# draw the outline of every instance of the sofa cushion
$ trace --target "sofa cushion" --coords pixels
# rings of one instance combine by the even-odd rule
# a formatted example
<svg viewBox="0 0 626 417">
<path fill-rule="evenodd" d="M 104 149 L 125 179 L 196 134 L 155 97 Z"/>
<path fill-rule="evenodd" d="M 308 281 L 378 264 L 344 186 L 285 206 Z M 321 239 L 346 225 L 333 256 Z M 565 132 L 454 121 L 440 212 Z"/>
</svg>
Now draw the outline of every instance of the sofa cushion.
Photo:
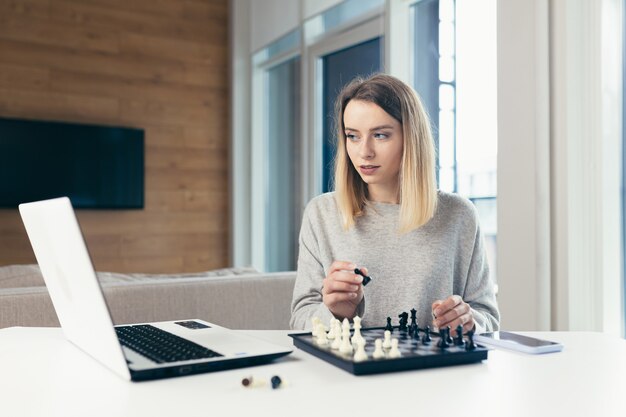
<svg viewBox="0 0 626 417">
<path fill-rule="evenodd" d="M 165 281 L 146 282 L 142 285 L 131 283 L 121 283 L 116 285 L 104 286 L 104 293 L 115 324 L 192 319 L 196 318 L 234 329 L 289 329 L 290 308 L 295 280 L 295 272 L 284 272 L 244 275 L 236 277 L 226 277 L 188 278 Z"/>
<path fill-rule="evenodd" d="M 115 324 L 147 322 L 195 318 L 202 319 L 234 329 L 289 329 L 290 305 L 296 275 L 294 271 L 278 273 L 258 273 L 252 268 L 226 268 L 217 270 L 190 274 L 134 274 L 98 273 L 106 300 Z M 0 328 L 14 326 L 59 326 L 58 320 L 37 265 L 13 265 L 0 268 Z"/>
<path fill-rule="evenodd" d="M 0 267 L 0 289 L 9 288 L 13 288 L 36 287 L 45 285 L 38 265 L 29 264 L 27 265 L 9 265 Z"/>
<path fill-rule="evenodd" d="M 257 269 L 250 267 L 233 267 L 192 273 L 170 274 L 154 274 L 132 273 L 98 272 L 96 273 L 101 283 L 105 284 L 126 282 L 129 283 L 136 283 L 160 281 L 165 280 L 169 281 L 173 279 L 202 279 L 210 277 L 219 277 L 223 278 L 237 276 L 242 276 L 258 274 Z"/>
<path fill-rule="evenodd" d="M 225 268 L 194 273 L 172 274 L 153 274 L 131 273 L 101 272 L 97 272 L 98 279 L 103 285 L 121 282 L 134 282 L 139 283 L 147 281 L 153 282 L 155 281 L 188 278 L 224 277 L 257 274 L 257 270 L 251 267 L 240 267 L 238 268 Z M 0 267 L 0 289 L 14 289 L 36 287 L 45 285 L 39 266 L 36 264 L 27 264 L 25 265 L 10 265 Z"/>
</svg>

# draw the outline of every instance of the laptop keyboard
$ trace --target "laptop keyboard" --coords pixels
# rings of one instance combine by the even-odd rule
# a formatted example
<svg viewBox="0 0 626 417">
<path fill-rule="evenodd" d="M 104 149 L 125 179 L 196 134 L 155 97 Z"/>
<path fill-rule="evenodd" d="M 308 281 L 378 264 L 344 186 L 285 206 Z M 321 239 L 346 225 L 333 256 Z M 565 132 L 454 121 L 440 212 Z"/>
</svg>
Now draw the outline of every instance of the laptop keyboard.
<svg viewBox="0 0 626 417">
<path fill-rule="evenodd" d="M 133 326 L 125 326 L 115 327 L 116 332 L 119 340 L 122 345 L 135 351 L 157 363 L 164 363 L 216 357 L 221 357 L 223 355 L 168 332 L 162 330 L 150 325 L 135 325 Z"/>
</svg>

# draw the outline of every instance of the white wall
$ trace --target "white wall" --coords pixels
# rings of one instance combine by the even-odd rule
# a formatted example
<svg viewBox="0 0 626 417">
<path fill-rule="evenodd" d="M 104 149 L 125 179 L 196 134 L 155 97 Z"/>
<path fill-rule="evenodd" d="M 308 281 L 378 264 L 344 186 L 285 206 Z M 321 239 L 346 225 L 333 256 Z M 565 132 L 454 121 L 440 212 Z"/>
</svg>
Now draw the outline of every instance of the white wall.
<svg viewBox="0 0 626 417">
<path fill-rule="evenodd" d="M 554 191 L 552 196 L 553 238 L 552 243 L 553 269 L 552 326 L 557 330 L 594 330 L 622 334 L 624 328 L 622 303 L 623 283 L 621 268 L 621 197 L 622 141 L 621 137 L 622 89 L 621 75 L 622 63 L 622 2 L 618 0 L 555 0 L 551 3 L 552 95 L 552 181 Z"/>
<path fill-rule="evenodd" d="M 498 3 L 498 48 L 498 219 L 498 267 L 499 301 L 503 329 L 528 330 L 550 330 L 550 266 L 549 155 L 550 139 L 549 110 L 549 50 L 548 3 L 542 0 L 513 0 Z"/>
<path fill-rule="evenodd" d="M 300 23 L 310 17 L 317 15 L 334 6 L 342 2 L 343 0 L 233 0 L 234 2 L 245 3 L 249 3 L 250 13 L 250 44 L 251 52 L 257 51 L 298 27 Z"/>
<path fill-rule="evenodd" d="M 292 0 L 256 0 L 252 1 L 248 0 L 250 11 L 250 46 L 252 53 L 266 46 L 299 26 L 301 19 L 301 2 Z"/>
<path fill-rule="evenodd" d="M 312 16 L 319 14 L 328 9 L 342 2 L 344 0 L 301 0 L 303 9 L 303 19 L 306 19 Z"/>
<path fill-rule="evenodd" d="M 623 335 L 624 329 L 621 229 L 621 200 L 622 25 L 622 0 L 554 0 L 548 3 L 542 0 L 511 0 L 498 3 L 498 257 L 499 302 L 505 329 L 527 330 L 591 330 Z"/>
</svg>

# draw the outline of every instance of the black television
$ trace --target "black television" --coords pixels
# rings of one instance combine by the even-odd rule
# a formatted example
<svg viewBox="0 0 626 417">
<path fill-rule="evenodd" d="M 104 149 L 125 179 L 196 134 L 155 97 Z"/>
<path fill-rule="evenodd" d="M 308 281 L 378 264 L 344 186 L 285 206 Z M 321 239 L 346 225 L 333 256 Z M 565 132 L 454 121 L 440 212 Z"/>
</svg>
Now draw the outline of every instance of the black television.
<svg viewBox="0 0 626 417">
<path fill-rule="evenodd" d="M 139 209 L 144 207 L 144 131 L 140 129 L 60 122 L 0 118 L 0 208 L 16 208 L 20 203 L 64 196 L 68 196 L 75 208 L 94 209 Z"/>
</svg>

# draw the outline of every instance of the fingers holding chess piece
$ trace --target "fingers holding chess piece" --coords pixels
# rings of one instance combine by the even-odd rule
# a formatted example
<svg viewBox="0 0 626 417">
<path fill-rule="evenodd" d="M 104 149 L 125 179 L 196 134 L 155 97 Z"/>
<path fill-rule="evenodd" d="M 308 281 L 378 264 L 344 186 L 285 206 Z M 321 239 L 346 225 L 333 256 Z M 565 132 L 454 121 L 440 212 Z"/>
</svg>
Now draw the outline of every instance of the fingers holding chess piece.
<svg viewBox="0 0 626 417">
<path fill-rule="evenodd" d="M 354 273 L 362 276 L 363 278 L 362 285 L 365 286 L 373 279 L 365 273 L 367 273 L 367 271 L 364 267 L 362 271 L 361 269 L 355 268 L 354 271 Z"/>
<path fill-rule="evenodd" d="M 475 326 L 475 321 L 473 316 L 473 312 L 469 304 L 464 301 L 460 295 L 452 295 L 445 299 L 433 302 L 432 306 L 433 322 L 433 326 L 439 329 L 443 328 L 447 326 L 455 327 L 460 323 L 463 327 L 465 331 Z"/>
</svg>

